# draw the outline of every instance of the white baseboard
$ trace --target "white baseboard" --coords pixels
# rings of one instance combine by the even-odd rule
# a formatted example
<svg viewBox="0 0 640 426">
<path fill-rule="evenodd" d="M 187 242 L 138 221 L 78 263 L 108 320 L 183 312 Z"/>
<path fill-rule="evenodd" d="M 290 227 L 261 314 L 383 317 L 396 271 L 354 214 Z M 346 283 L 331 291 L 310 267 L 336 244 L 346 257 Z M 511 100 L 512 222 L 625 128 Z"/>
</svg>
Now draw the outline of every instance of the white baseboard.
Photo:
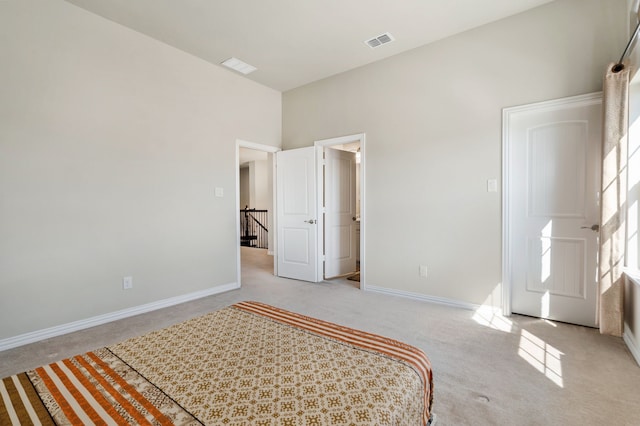
<svg viewBox="0 0 640 426">
<path fill-rule="evenodd" d="M 640 346 L 633 336 L 633 334 L 625 322 L 624 327 L 623 339 L 632 355 L 636 361 L 640 367 Z"/>
<path fill-rule="evenodd" d="M 403 297 L 443 305 L 470 310 L 476 310 L 482 306 L 456 300 L 433 296 L 429 296 L 424 294 L 405 291 L 375 286 L 367 285 L 365 291 L 369 291 Z"/>
<path fill-rule="evenodd" d="M 208 289 L 161 300 L 113 312 L 73 322 L 15 336 L 0 340 L 0 351 L 2 351 L 46 339 L 96 326 L 121 319 L 164 308 L 205 297 L 240 288 L 239 283 L 230 283 L 224 285 L 218 286 Z"/>
</svg>

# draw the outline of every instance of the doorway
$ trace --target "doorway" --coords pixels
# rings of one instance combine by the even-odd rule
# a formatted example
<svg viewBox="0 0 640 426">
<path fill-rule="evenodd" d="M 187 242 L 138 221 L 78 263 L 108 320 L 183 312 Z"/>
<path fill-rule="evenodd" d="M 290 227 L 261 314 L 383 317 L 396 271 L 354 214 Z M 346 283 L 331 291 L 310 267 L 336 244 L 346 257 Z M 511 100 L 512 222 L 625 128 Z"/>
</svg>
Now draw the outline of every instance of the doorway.
<svg viewBox="0 0 640 426">
<path fill-rule="evenodd" d="M 366 135 L 363 133 L 315 141 L 314 145 L 322 151 L 335 150 L 352 153 L 355 159 L 355 190 L 351 200 L 354 204 L 353 215 L 347 213 L 346 209 L 339 214 L 331 216 L 332 212 L 326 210 L 323 218 L 322 235 L 323 239 L 322 250 L 325 260 L 325 273 L 323 279 L 328 280 L 334 279 L 349 280 L 354 285 L 362 290 L 365 289 L 365 234 L 365 151 Z M 347 271 L 349 262 L 347 254 L 349 250 L 343 248 L 342 253 L 337 253 L 336 239 L 329 233 L 337 234 L 330 229 L 336 227 L 342 219 L 343 223 L 340 229 L 347 229 L 347 224 L 352 223 L 355 234 L 354 244 L 355 258 L 355 271 Z M 338 189 L 324 186 L 325 181 L 321 182 L 323 198 L 327 203 L 328 191 L 335 193 Z M 332 256 L 332 265 L 326 265 Z M 342 191 L 343 195 L 348 192 Z"/>
<path fill-rule="evenodd" d="M 273 259 L 277 242 L 275 238 L 274 197 L 275 178 L 274 173 L 275 163 L 274 154 L 281 149 L 272 146 L 259 144 L 241 140 L 236 140 L 236 211 L 237 251 L 237 283 L 241 285 L 241 278 L 242 262 L 260 262 L 260 267 L 264 268 L 265 256 L 246 255 L 251 250 L 264 250 L 271 259 L 272 270 L 275 275 L 275 263 Z"/>
<path fill-rule="evenodd" d="M 359 144 L 360 151 L 359 174 L 359 188 L 360 212 L 358 220 L 360 228 L 358 242 L 360 262 L 360 289 L 365 289 L 365 238 L 366 234 L 365 223 L 365 134 L 358 134 L 316 141 L 313 146 L 277 152 L 276 183 L 276 266 L 277 276 L 312 282 L 324 281 L 324 263 L 326 254 L 324 244 L 324 181 L 323 177 L 324 165 L 324 150 L 333 147 L 345 146 L 351 144 Z"/>
<path fill-rule="evenodd" d="M 323 277 L 324 281 L 341 282 L 346 282 L 350 280 L 352 285 L 359 288 L 360 274 L 360 225 L 361 221 L 360 210 L 360 196 L 359 192 L 360 184 L 359 174 L 361 163 L 361 146 L 359 141 L 325 146 L 322 147 L 323 162 L 320 171 L 320 177 L 323 190 L 323 226 L 321 238 L 323 260 Z"/>
</svg>

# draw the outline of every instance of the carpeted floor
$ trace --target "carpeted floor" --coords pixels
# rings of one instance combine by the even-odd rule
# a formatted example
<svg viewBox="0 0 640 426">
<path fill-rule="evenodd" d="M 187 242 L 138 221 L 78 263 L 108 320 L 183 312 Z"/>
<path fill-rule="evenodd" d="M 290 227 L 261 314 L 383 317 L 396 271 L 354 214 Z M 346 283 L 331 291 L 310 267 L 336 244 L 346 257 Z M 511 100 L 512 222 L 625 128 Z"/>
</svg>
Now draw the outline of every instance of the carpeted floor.
<svg viewBox="0 0 640 426">
<path fill-rule="evenodd" d="M 278 278 L 272 275 L 272 260 L 263 249 L 242 248 L 242 289 L 202 299 L 17 348 L 0 353 L 0 378 L 66 357 L 107 345 L 211 311 L 241 300 L 256 300 L 308 315 L 391 337 L 418 346 L 430 356 L 434 370 L 435 392 L 434 410 L 441 425 L 640 425 L 640 370 L 621 339 L 603 336 L 593 329 L 519 316 L 504 318 L 485 312 L 475 312 L 358 290 L 348 279 L 314 284 Z"/>
</svg>

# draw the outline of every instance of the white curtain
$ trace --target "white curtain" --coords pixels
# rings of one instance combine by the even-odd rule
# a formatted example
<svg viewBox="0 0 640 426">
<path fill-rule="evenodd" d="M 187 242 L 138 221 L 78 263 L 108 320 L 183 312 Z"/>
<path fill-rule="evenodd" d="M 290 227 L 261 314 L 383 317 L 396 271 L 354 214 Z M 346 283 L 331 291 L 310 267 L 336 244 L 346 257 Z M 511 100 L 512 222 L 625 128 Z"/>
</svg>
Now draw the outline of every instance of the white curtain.
<svg viewBox="0 0 640 426">
<path fill-rule="evenodd" d="M 599 250 L 599 287 L 598 322 L 601 333 L 622 337 L 624 326 L 624 269 L 625 246 L 627 182 L 627 147 L 629 70 L 627 66 L 612 64 L 608 68 L 604 79 L 603 92 L 603 132 L 600 245 Z"/>
</svg>

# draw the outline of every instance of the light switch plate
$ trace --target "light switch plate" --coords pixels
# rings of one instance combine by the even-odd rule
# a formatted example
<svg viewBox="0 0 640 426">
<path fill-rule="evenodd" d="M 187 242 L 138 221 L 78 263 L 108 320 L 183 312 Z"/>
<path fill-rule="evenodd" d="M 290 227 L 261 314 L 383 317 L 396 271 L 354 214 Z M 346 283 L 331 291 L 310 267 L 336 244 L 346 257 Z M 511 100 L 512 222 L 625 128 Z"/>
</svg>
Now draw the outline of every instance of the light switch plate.
<svg viewBox="0 0 640 426">
<path fill-rule="evenodd" d="M 487 182 L 487 192 L 497 192 L 497 179 L 488 179 Z"/>
<path fill-rule="evenodd" d="M 215 196 L 218 197 L 222 197 L 224 196 L 224 192 L 223 188 L 219 187 L 216 187 L 215 190 Z"/>
</svg>

